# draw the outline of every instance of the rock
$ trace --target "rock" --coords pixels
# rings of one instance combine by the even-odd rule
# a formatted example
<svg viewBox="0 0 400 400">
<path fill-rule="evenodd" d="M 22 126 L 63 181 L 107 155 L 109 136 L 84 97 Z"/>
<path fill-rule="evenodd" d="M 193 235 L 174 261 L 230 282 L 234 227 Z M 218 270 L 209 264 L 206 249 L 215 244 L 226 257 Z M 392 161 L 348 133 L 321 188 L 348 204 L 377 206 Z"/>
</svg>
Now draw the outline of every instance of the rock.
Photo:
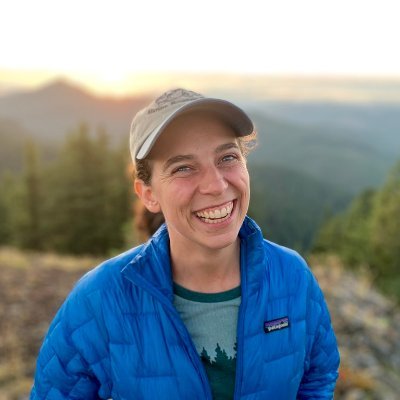
<svg viewBox="0 0 400 400">
<path fill-rule="evenodd" d="M 331 313 L 332 322 L 338 340 L 341 357 L 340 375 L 335 399 L 398 399 L 400 387 L 400 310 L 398 305 L 374 289 L 366 273 L 347 272 L 336 258 L 313 259 L 310 264 L 314 265 L 312 269 L 318 280 L 323 291 Z"/>
</svg>

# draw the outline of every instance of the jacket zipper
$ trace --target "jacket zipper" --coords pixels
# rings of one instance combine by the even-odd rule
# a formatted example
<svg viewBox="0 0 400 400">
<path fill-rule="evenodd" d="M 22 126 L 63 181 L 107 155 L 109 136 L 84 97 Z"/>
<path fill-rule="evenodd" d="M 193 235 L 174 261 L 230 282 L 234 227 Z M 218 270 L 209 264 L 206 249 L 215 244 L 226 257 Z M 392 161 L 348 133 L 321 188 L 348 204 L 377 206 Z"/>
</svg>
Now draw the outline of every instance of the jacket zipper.
<svg viewBox="0 0 400 400">
<path fill-rule="evenodd" d="M 172 315 L 175 323 L 182 338 L 188 352 L 191 360 L 200 376 L 201 381 L 206 395 L 205 400 L 212 400 L 212 394 L 210 385 L 203 366 L 194 344 L 188 332 L 186 327 L 181 319 L 179 314 L 175 308 L 169 300 L 167 300 L 167 297 L 162 295 L 160 296 L 158 292 L 147 285 L 146 281 L 139 278 L 139 282 L 136 282 L 132 277 L 126 276 L 126 278 L 136 285 L 140 287 L 148 292 L 153 296 L 161 303 L 165 306 Z"/>
<path fill-rule="evenodd" d="M 169 307 L 172 313 L 175 320 L 175 323 L 180 325 L 180 329 L 178 329 L 182 336 L 181 330 L 183 330 L 184 335 L 183 339 L 186 346 L 190 354 L 190 357 L 195 366 L 196 369 L 200 375 L 201 380 L 203 384 L 203 388 L 206 393 L 206 399 L 212 400 L 212 394 L 210 384 L 203 365 L 198 354 L 192 339 L 188 331 L 175 307 Z"/>
<path fill-rule="evenodd" d="M 245 250 L 246 252 L 244 241 L 242 241 L 241 244 L 240 260 L 241 270 L 241 303 L 239 309 L 238 323 L 237 330 L 237 349 L 236 366 L 235 381 L 234 400 L 240 400 L 241 383 L 243 372 L 243 349 L 244 335 L 243 337 L 244 329 L 244 321 L 245 311 L 247 300 L 246 285 L 247 287 L 246 276 L 245 254 Z"/>
</svg>

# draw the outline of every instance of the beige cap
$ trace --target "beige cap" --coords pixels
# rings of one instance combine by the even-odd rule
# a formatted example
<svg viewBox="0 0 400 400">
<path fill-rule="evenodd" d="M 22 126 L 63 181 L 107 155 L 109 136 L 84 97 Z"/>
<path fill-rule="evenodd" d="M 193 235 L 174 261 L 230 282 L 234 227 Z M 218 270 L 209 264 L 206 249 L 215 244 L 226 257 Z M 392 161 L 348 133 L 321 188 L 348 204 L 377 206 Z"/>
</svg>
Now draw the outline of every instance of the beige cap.
<svg viewBox="0 0 400 400">
<path fill-rule="evenodd" d="M 214 98 L 207 98 L 195 92 L 183 89 L 175 89 L 166 92 L 152 102 L 145 108 L 138 112 L 133 119 L 130 131 L 130 148 L 132 159 L 142 159 L 146 157 L 164 128 L 175 118 L 182 113 L 188 110 L 198 109 L 213 112 L 221 116 L 234 130 L 238 136 L 245 136 L 251 134 L 254 130 L 254 126 L 251 120 L 243 110 L 228 101 Z"/>
</svg>

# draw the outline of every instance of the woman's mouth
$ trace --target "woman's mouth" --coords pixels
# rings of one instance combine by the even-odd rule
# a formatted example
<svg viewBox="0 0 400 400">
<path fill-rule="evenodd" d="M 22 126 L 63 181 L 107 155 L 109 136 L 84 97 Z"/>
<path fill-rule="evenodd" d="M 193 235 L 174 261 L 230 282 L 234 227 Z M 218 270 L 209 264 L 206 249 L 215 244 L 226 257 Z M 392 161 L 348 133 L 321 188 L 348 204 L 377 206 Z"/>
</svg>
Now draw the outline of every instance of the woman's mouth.
<svg viewBox="0 0 400 400">
<path fill-rule="evenodd" d="M 228 219 L 232 212 L 234 204 L 233 201 L 227 203 L 217 207 L 209 208 L 195 212 L 196 216 L 200 218 L 203 222 L 213 224 L 222 222 Z"/>
</svg>

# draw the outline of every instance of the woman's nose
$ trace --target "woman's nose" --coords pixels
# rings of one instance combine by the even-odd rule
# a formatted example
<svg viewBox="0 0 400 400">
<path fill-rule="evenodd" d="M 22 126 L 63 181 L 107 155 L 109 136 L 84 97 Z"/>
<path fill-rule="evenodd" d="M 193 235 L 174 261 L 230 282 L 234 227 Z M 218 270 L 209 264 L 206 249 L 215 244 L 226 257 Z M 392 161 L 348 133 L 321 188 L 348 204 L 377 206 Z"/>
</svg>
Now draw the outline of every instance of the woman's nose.
<svg viewBox="0 0 400 400">
<path fill-rule="evenodd" d="M 207 169 L 202 176 L 200 181 L 199 188 L 200 193 L 205 194 L 218 195 L 222 193 L 222 192 L 227 189 L 228 185 L 223 174 L 217 167 L 213 166 L 208 168 Z"/>
</svg>

